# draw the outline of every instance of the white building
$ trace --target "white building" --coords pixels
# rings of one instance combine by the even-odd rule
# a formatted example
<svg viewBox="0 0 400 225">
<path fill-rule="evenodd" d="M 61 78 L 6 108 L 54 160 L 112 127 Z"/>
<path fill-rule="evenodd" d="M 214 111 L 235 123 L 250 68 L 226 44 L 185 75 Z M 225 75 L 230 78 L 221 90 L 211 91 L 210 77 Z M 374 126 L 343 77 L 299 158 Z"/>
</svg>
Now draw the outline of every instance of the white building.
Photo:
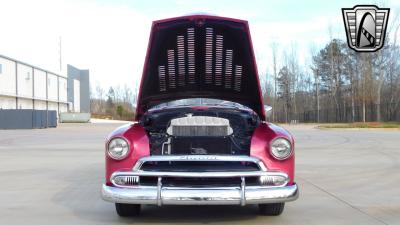
<svg viewBox="0 0 400 225">
<path fill-rule="evenodd" d="M 68 111 L 67 86 L 67 76 L 56 74 L 51 72 L 13 59 L 0 55 L 0 109 L 26 109 L 49 110 L 55 110 L 59 113 Z"/>
</svg>

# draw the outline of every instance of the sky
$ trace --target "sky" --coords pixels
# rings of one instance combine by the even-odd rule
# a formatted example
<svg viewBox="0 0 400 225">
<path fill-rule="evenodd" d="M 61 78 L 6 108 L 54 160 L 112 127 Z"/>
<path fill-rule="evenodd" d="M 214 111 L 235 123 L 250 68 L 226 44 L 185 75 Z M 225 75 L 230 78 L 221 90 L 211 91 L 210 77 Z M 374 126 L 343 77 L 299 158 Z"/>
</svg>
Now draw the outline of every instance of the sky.
<svg viewBox="0 0 400 225">
<path fill-rule="evenodd" d="M 290 51 L 296 49 L 300 64 L 306 67 L 310 62 L 310 52 L 323 48 L 330 39 L 329 28 L 333 38 L 345 39 L 345 32 L 340 8 L 350 8 L 358 4 L 375 4 L 381 7 L 391 7 L 388 30 L 392 22 L 400 12 L 400 0 L 379 1 L 341 0 L 329 1 L 249 0 L 245 1 L 233 0 L 161 0 L 157 1 L 111 0 L 38 0 L 32 1 L 8 0 L 0 0 L 0 54 L 58 73 L 66 74 L 66 64 L 70 64 L 81 69 L 90 69 L 91 87 L 99 85 L 106 89 L 110 86 L 125 85 L 132 87 L 139 85 L 143 66 L 151 24 L 153 20 L 192 14 L 208 14 L 248 20 L 253 41 L 259 73 L 267 74 L 272 72 L 272 52 L 271 47 L 274 42 L 278 47 L 278 64 L 282 59 L 282 51 Z M 60 68 L 60 39 L 61 41 L 61 71 Z"/>
</svg>

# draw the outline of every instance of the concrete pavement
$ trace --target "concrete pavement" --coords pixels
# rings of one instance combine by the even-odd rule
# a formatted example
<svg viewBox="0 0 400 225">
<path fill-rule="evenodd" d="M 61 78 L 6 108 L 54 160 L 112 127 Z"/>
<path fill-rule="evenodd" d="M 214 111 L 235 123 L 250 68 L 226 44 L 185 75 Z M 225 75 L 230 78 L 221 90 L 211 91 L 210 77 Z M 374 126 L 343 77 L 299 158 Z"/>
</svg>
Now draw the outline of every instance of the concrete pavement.
<svg viewBox="0 0 400 225">
<path fill-rule="evenodd" d="M 113 204 L 102 201 L 99 194 L 104 174 L 104 137 L 119 124 L 98 124 L 63 124 L 54 129 L 0 131 L 0 224 L 41 224 L 179 224 L 202 224 L 206 223 L 225 224 L 351 224 L 400 224 L 400 131 L 362 131 L 320 130 L 307 126 L 292 126 L 287 127 L 296 137 L 296 179 L 301 189 L 301 194 L 299 200 L 287 204 L 284 213 L 278 217 L 266 217 L 257 215 L 257 208 L 253 206 L 242 207 L 238 206 L 166 206 L 159 208 L 155 206 L 144 206 L 143 214 L 137 218 L 119 218 L 115 212 Z"/>
</svg>

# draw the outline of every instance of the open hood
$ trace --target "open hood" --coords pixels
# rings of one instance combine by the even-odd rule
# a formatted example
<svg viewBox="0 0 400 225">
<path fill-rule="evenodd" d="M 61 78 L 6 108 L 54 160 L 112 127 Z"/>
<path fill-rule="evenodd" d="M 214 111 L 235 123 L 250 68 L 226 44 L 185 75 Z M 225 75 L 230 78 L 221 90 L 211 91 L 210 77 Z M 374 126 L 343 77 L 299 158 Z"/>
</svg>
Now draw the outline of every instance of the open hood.
<svg viewBox="0 0 400 225">
<path fill-rule="evenodd" d="M 136 119 L 140 118 L 150 107 L 165 102 L 186 98 L 215 98 L 239 103 L 248 107 L 255 111 L 261 119 L 265 121 L 265 116 L 257 69 L 247 21 L 211 16 L 195 15 L 155 21 L 152 26 L 144 68 L 138 98 Z"/>
</svg>

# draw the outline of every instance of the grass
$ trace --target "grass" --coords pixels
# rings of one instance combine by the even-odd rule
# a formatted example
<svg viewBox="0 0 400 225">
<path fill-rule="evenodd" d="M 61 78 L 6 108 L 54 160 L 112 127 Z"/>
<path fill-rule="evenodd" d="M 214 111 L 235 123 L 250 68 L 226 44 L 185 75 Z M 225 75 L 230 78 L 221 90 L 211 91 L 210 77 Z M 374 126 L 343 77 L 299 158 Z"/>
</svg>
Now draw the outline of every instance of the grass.
<svg viewBox="0 0 400 225">
<path fill-rule="evenodd" d="M 323 124 L 318 126 L 318 127 L 323 128 L 400 128 L 400 123 L 398 122 L 368 122 L 364 123 L 360 122 L 355 122 L 357 123 L 348 123 L 328 124 Z"/>
</svg>

